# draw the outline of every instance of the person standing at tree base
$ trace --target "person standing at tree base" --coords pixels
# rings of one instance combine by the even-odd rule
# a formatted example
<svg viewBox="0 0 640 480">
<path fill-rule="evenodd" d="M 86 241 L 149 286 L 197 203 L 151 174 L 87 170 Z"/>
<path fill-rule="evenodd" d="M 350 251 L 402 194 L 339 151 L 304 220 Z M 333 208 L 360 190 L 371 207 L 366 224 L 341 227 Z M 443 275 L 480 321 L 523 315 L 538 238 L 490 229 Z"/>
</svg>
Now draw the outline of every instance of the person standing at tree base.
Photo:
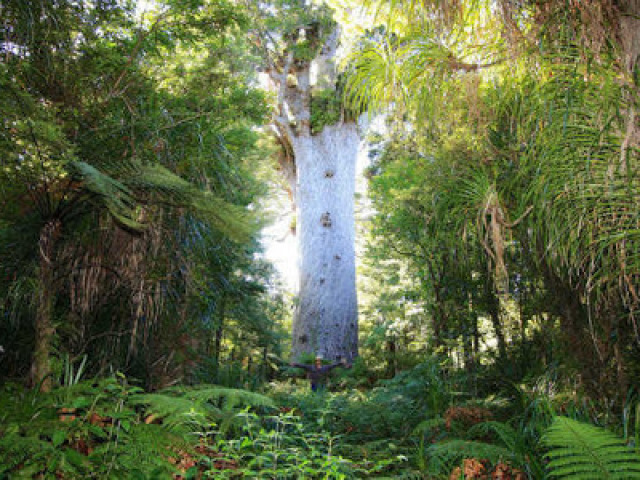
<svg viewBox="0 0 640 480">
<path fill-rule="evenodd" d="M 310 381 L 312 392 L 324 391 L 326 387 L 327 378 L 331 370 L 337 367 L 341 366 L 345 368 L 352 368 L 345 359 L 335 363 L 327 365 L 323 365 L 323 357 L 317 354 L 314 364 L 308 364 L 290 363 L 291 366 L 304 369 L 307 377 Z"/>
</svg>

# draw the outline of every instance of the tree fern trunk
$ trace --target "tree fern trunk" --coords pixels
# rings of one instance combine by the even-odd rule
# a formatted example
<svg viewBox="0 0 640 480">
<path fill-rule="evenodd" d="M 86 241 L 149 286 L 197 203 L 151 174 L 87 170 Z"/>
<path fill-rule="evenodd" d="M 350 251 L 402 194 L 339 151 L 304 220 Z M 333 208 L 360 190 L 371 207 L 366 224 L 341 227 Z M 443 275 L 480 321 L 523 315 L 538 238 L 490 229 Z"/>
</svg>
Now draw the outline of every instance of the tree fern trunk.
<svg viewBox="0 0 640 480">
<path fill-rule="evenodd" d="M 50 220 L 43 227 L 40 232 L 39 242 L 40 256 L 38 275 L 37 309 L 35 321 L 35 343 L 31 371 L 31 382 L 34 387 L 39 385 L 42 391 L 50 391 L 52 385 L 51 370 L 51 353 L 55 331 L 53 320 L 53 309 L 56 292 L 54 275 L 55 271 L 55 260 L 56 244 L 61 228 L 61 223 L 57 220 Z"/>
<path fill-rule="evenodd" d="M 226 304 L 224 294 L 220 301 L 218 318 L 214 333 L 214 345 L 213 360 L 214 376 L 215 382 L 219 380 L 220 357 L 222 341 L 224 330 L 224 322 L 226 311 Z"/>
</svg>

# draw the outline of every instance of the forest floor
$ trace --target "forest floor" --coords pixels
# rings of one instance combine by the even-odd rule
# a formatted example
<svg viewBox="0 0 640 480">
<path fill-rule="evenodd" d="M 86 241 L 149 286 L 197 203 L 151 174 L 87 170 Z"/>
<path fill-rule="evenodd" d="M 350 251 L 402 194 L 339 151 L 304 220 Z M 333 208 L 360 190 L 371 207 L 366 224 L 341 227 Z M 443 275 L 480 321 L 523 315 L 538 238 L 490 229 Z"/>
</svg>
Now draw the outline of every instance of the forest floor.
<svg viewBox="0 0 640 480">
<path fill-rule="evenodd" d="M 573 436 L 588 446 L 602 436 L 601 445 L 594 444 L 586 462 L 600 461 L 600 447 L 619 449 L 616 455 L 633 455 L 627 458 L 630 475 L 616 478 L 638 478 L 640 458 L 631 448 L 633 440 L 594 426 L 594 408 L 584 397 L 564 393 L 556 395 L 540 387 L 512 386 L 510 392 L 502 386 L 499 395 L 469 395 L 461 388 L 463 377 L 444 379 L 437 362 L 427 361 L 390 379 L 370 384 L 366 376 L 351 372 L 337 378 L 329 392 L 313 393 L 306 382 L 290 378 L 264 385 L 259 392 L 216 385 L 176 386 L 149 394 L 121 375 L 99 380 L 76 382 L 44 394 L 14 384 L 6 384 L 0 391 L 0 478 L 196 479 L 209 478 L 286 479 L 411 478 L 424 479 L 492 479 L 517 480 L 546 478 L 554 460 L 549 460 L 549 445 L 543 438 L 555 430 L 570 429 Z M 576 420 L 553 427 L 559 414 Z"/>
</svg>

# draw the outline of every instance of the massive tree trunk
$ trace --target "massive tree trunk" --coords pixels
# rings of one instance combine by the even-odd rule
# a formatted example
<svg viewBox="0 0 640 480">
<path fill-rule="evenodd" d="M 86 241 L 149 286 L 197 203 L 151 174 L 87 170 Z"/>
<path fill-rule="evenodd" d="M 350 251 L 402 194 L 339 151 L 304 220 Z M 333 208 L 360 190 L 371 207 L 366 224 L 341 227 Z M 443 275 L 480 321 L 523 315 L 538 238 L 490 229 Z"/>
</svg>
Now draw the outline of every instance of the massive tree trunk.
<svg viewBox="0 0 640 480">
<path fill-rule="evenodd" d="M 278 104 L 273 126 L 286 153 L 281 157 L 290 163 L 282 169 L 289 174 L 290 188 L 297 215 L 296 231 L 298 242 L 299 282 L 298 303 L 293 325 L 292 340 L 292 357 L 297 360 L 304 354 L 322 355 L 329 360 L 344 359 L 351 361 L 357 354 L 357 306 L 355 277 L 354 214 L 355 174 L 356 160 L 360 139 L 355 121 L 348 120 L 343 112 L 332 117 L 329 112 L 313 112 L 334 120 L 312 125 L 312 108 L 329 108 L 329 102 L 312 106 L 312 93 L 321 94 L 323 99 L 341 97 L 336 87 L 337 79 L 333 58 L 337 49 L 339 32 L 336 25 L 331 22 L 307 20 L 284 36 L 288 42 L 277 54 L 273 51 L 267 56 L 269 63 L 267 71 L 276 89 Z M 304 43 L 315 49 L 315 58 L 311 59 L 307 54 L 300 56 L 298 47 Z M 319 24 L 332 26 L 323 32 Z"/>
<path fill-rule="evenodd" d="M 341 123 L 336 125 L 327 126 L 316 136 L 298 137 L 293 143 L 296 158 L 297 188 L 297 223 L 299 258 L 299 300 L 293 326 L 292 351 L 295 359 L 304 353 L 320 354 L 329 359 L 345 358 L 351 361 L 357 354 L 357 313 L 354 242 L 355 238 L 354 205 L 355 183 L 355 166 L 359 140 L 355 123 Z"/>
</svg>

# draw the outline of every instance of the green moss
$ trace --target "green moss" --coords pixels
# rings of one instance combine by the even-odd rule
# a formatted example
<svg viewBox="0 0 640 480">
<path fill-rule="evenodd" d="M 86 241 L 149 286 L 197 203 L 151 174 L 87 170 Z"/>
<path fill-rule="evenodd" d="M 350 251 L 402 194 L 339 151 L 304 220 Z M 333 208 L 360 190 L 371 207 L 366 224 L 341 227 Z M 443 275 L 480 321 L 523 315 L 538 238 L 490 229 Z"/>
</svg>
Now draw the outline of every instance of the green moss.
<svg viewBox="0 0 640 480">
<path fill-rule="evenodd" d="M 337 123 L 341 120 L 346 121 L 354 120 L 358 116 L 358 112 L 348 108 L 344 105 L 343 86 L 339 79 L 336 89 L 317 89 L 312 93 L 311 106 L 311 128 L 312 134 L 320 133 L 326 125 L 332 125 Z"/>
<path fill-rule="evenodd" d="M 313 60 L 317 56 L 320 46 L 317 41 L 312 44 L 309 40 L 305 40 L 297 43 L 293 47 L 294 57 L 298 60 L 309 62 Z"/>
<path fill-rule="evenodd" d="M 339 122 L 343 108 L 341 95 L 333 89 L 324 89 L 313 92 L 311 103 L 311 129 L 313 134 L 319 133 L 327 125 L 331 125 Z"/>
</svg>

